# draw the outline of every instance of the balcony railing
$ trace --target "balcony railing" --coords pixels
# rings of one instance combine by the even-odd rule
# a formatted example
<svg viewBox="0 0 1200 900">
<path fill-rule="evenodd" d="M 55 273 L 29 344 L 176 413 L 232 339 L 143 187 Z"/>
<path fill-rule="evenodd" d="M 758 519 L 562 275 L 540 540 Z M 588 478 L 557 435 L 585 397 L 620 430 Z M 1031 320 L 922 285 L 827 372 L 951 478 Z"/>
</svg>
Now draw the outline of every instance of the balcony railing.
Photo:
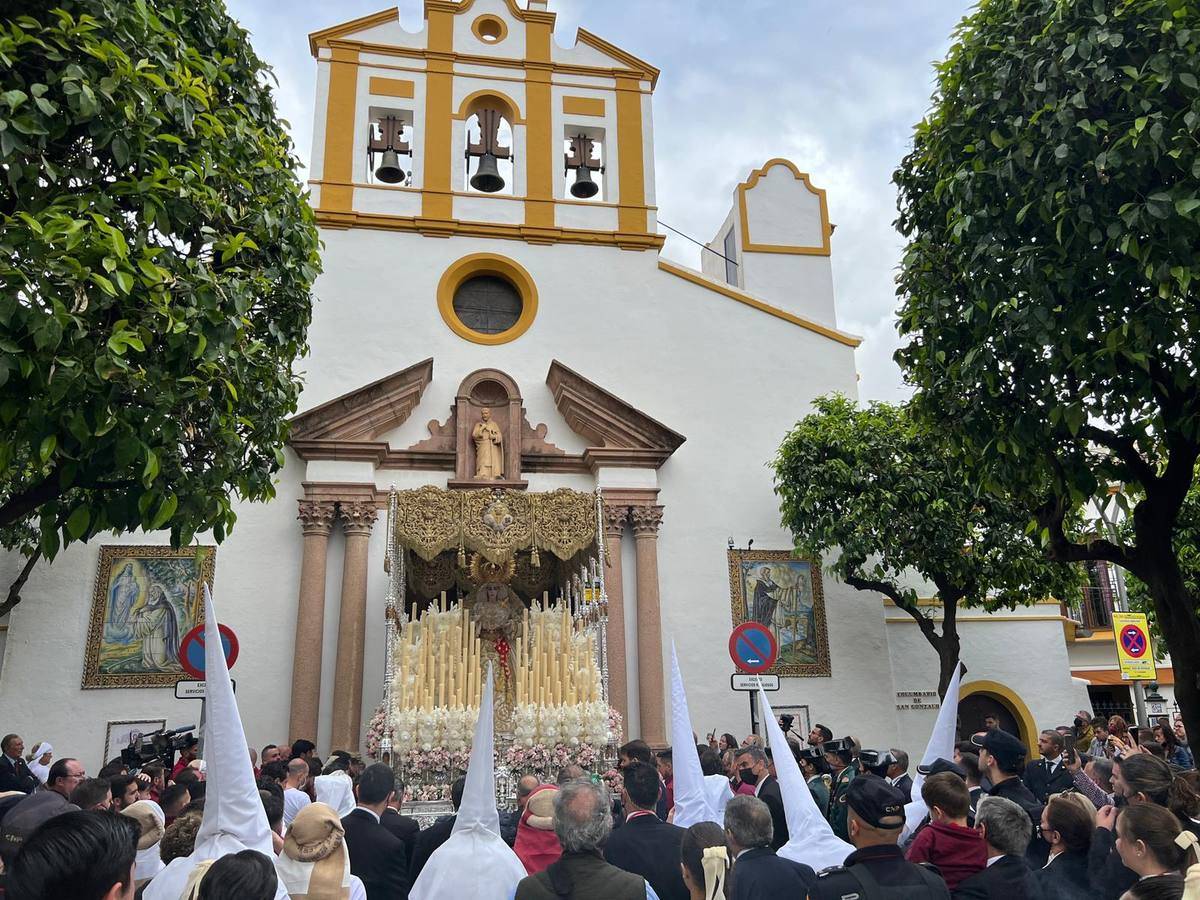
<svg viewBox="0 0 1200 900">
<path fill-rule="evenodd" d="M 1081 589 L 1079 598 L 1073 603 L 1068 605 L 1068 616 L 1092 631 L 1112 629 L 1112 592 L 1108 589 L 1089 586 Z"/>
</svg>

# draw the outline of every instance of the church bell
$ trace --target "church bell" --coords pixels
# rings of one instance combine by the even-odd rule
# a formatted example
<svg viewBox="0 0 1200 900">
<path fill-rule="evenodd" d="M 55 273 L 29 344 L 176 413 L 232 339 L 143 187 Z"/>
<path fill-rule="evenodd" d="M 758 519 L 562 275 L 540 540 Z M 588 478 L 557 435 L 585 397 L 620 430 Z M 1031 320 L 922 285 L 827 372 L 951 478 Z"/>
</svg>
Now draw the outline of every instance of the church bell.
<svg viewBox="0 0 1200 900">
<path fill-rule="evenodd" d="M 383 151 L 380 165 L 375 172 L 376 178 L 385 183 L 392 184 L 402 182 L 407 176 L 399 164 L 398 155 L 394 149 L 389 148 Z"/>
<path fill-rule="evenodd" d="M 476 190 L 488 193 L 495 193 L 501 191 L 505 185 L 505 180 L 499 175 L 496 155 L 488 152 L 481 156 L 477 172 L 470 180 L 470 185 Z"/>
<path fill-rule="evenodd" d="M 598 191 L 598 186 L 592 178 L 590 168 L 586 165 L 580 165 L 577 170 L 576 178 L 570 189 L 570 193 L 575 197 L 579 199 L 588 199 L 595 196 Z"/>
</svg>

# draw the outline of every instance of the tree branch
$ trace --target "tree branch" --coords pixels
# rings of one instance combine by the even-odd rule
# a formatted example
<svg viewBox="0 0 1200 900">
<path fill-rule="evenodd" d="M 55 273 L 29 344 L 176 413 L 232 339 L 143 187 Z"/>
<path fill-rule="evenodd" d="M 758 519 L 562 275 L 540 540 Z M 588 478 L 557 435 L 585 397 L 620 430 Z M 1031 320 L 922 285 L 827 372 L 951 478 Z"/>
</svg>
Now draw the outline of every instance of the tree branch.
<svg viewBox="0 0 1200 900">
<path fill-rule="evenodd" d="M 41 549 L 37 547 L 31 555 L 20 573 L 9 589 L 7 597 L 4 602 L 0 604 L 0 617 L 6 615 L 17 605 L 21 602 L 21 591 L 37 562 L 41 559 L 42 553 Z"/>
<path fill-rule="evenodd" d="M 5 527 L 19 521 L 42 505 L 60 496 L 64 489 L 60 485 L 57 466 L 44 479 L 10 498 L 0 508 L 0 527 Z"/>
<path fill-rule="evenodd" d="M 1061 497 L 1046 503 L 1035 512 L 1038 525 L 1049 533 L 1049 542 L 1045 550 L 1046 554 L 1050 559 L 1061 562 L 1081 562 L 1095 560 L 1105 560 L 1137 574 L 1141 566 L 1139 557 L 1107 539 L 1090 540 L 1085 544 L 1077 544 L 1067 537 L 1064 530 L 1065 506 Z"/>
<path fill-rule="evenodd" d="M 913 618 L 927 640 L 935 649 L 939 649 L 939 644 L 943 636 L 937 634 L 933 620 L 922 614 L 917 606 L 907 599 L 897 586 L 890 582 L 851 575 L 845 575 L 844 582 L 858 590 L 882 593 Z"/>
<path fill-rule="evenodd" d="M 1150 492 L 1158 485 L 1159 477 L 1153 466 L 1148 463 L 1137 449 L 1134 441 L 1092 425 L 1083 425 L 1080 430 L 1081 436 L 1112 451 L 1129 469 L 1138 482 Z"/>
</svg>

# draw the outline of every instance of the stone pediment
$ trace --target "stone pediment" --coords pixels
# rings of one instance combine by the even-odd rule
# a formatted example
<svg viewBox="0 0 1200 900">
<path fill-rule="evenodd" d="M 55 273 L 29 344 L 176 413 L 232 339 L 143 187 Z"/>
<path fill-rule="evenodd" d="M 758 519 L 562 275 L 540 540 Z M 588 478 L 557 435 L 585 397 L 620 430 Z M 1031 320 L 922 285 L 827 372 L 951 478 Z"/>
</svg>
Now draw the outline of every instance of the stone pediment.
<svg viewBox="0 0 1200 900">
<path fill-rule="evenodd" d="M 582 454 L 567 453 L 552 443 L 548 425 L 530 423 L 516 386 L 505 374 L 485 369 L 468 376 L 446 421 L 431 419 L 428 424 L 430 437 L 401 450 L 378 438 L 400 426 L 409 418 L 432 379 L 433 359 L 429 359 L 301 413 L 292 420 L 291 448 L 304 460 L 351 460 L 371 462 L 379 468 L 455 472 L 454 486 L 460 486 L 471 478 L 464 465 L 470 452 L 458 420 L 472 408 L 467 384 L 483 378 L 483 383 L 504 382 L 510 384 L 506 401 L 511 407 L 504 419 L 513 449 L 509 469 L 518 468 L 516 477 L 525 472 L 591 473 L 604 466 L 659 468 L 686 438 L 554 359 L 545 381 L 566 424 L 589 444 Z M 499 397 L 485 400 L 500 409 Z"/>
<path fill-rule="evenodd" d="M 431 358 L 320 405 L 292 419 L 292 441 L 329 440 L 370 441 L 402 424 L 417 406 L 425 389 L 432 379 L 433 362 Z"/>
<path fill-rule="evenodd" d="M 555 404 L 571 429 L 591 444 L 584 453 L 584 459 L 590 461 L 589 469 L 599 465 L 658 468 L 683 444 L 686 438 L 554 359 L 547 376 L 547 383 L 551 390 Z"/>
</svg>

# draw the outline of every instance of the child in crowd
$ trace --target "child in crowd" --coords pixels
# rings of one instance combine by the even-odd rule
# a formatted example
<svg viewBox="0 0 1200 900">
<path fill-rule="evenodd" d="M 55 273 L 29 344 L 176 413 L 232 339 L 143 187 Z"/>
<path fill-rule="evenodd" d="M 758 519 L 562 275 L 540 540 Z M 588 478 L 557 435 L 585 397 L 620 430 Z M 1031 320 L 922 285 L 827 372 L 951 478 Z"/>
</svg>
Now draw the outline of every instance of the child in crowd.
<svg viewBox="0 0 1200 900">
<path fill-rule="evenodd" d="M 928 862 L 937 867 L 952 892 L 961 881 L 985 868 L 987 859 L 986 845 L 981 834 L 966 825 L 970 798 L 965 782 L 951 771 L 928 776 L 921 786 L 921 795 L 929 811 L 931 823 L 918 833 L 907 852 L 908 861 L 914 863 Z"/>
</svg>

